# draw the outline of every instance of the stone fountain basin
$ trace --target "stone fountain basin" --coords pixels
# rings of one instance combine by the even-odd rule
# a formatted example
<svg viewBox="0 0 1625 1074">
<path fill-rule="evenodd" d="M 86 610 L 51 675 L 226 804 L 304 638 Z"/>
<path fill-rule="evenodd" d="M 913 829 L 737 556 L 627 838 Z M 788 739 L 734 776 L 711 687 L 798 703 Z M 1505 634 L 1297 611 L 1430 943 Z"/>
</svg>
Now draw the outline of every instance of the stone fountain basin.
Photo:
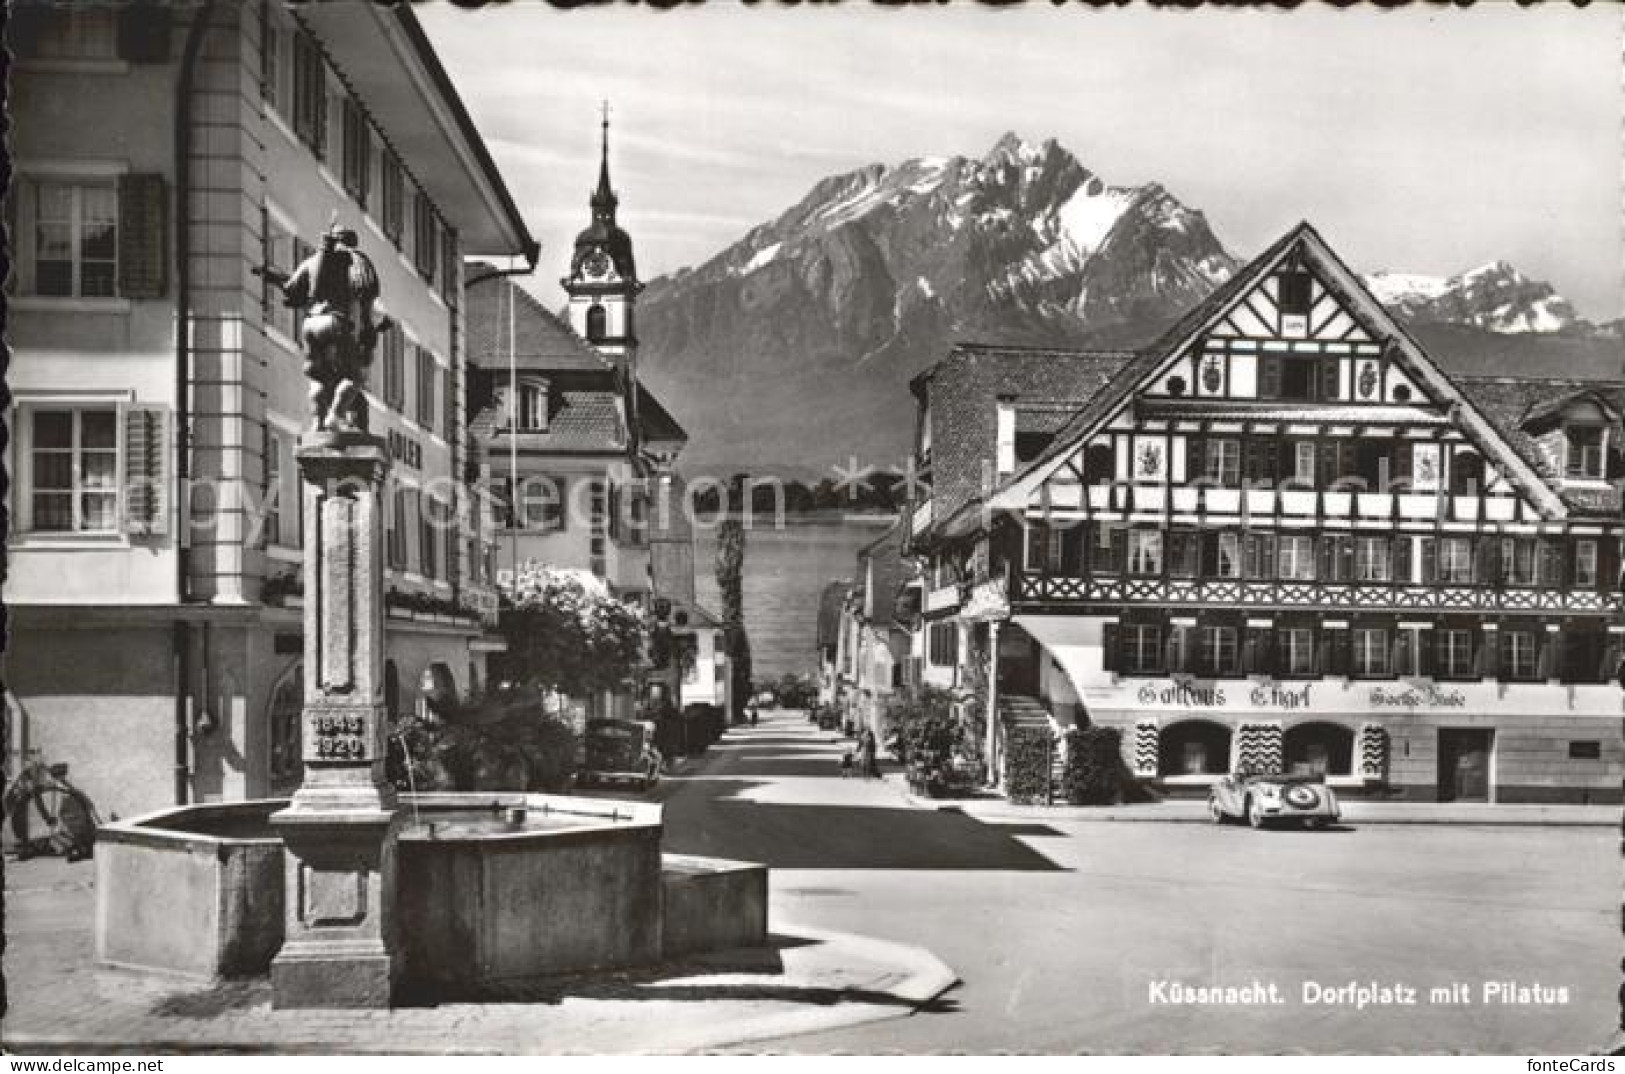
<svg viewBox="0 0 1625 1074">
<path fill-rule="evenodd" d="M 579 797 L 499 792 L 401 795 L 394 913 L 405 987 L 444 995 L 507 980 L 651 965 L 674 953 L 764 943 L 766 936 L 766 868 L 758 864 L 662 855 L 660 805 Z M 269 820 L 285 799 L 175 807 L 102 827 L 96 849 L 96 938 L 98 958 L 108 964 L 209 978 L 264 975 L 284 936 L 284 850 Z M 524 823 L 509 823 L 507 810 L 524 809 Z"/>
</svg>

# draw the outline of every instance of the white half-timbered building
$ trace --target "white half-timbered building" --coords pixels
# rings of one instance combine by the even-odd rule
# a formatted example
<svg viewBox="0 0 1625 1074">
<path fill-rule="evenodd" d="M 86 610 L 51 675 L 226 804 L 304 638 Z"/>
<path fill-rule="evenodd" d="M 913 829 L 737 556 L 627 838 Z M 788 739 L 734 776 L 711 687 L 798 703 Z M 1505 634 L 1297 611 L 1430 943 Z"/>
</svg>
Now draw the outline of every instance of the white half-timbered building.
<svg viewBox="0 0 1625 1074">
<path fill-rule="evenodd" d="M 912 511 L 911 548 L 924 564 L 923 679 L 988 692 L 976 710 L 999 714 L 980 729 L 998 771 L 1003 726 L 1040 715 L 1056 727 L 1085 721 L 1119 728 L 1128 771 L 1167 792 L 1194 791 L 1234 768 L 1319 772 L 1343 790 L 1423 800 L 1619 802 L 1622 772 L 1619 577 L 1622 384 L 1516 377 L 1473 378 L 1447 375 L 1395 321 L 1310 226 L 1299 224 L 1149 347 L 1132 355 L 962 346 L 914 383 L 920 406 L 919 463 L 932 482 Z"/>
</svg>

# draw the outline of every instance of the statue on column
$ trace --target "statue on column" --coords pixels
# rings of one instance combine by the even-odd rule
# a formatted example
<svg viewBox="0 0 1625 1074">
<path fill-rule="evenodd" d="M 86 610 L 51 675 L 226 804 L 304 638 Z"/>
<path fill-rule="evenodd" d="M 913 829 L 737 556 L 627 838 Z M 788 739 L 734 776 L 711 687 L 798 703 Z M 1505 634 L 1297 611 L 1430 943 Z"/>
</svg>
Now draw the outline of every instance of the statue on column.
<svg viewBox="0 0 1625 1074">
<path fill-rule="evenodd" d="M 304 372 L 309 382 L 310 421 L 314 430 L 336 432 L 368 431 L 368 408 L 362 393 L 379 337 L 394 326 L 389 316 L 375 316 L 375 304 L 379 296 L 379 280 L 371 261 L 359 249 L 355 230 L 333 226 L 322 236 L 319 248 L 289 274 L 267 266 L 254 270 L 280 289 L 288 307 L 305 311 L 300 335 L 305 354 Z"/>
</svg>

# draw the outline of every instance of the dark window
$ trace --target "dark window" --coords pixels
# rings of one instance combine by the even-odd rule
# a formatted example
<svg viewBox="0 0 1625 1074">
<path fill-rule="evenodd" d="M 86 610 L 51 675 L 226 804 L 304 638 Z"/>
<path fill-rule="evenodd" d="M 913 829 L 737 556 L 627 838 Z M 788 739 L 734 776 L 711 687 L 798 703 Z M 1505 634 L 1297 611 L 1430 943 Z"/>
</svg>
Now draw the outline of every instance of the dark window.
<svg viewBox="0 0 1625 1074">
<path fill-rule="evenodd" d="M 393 243 L 400 245 L 404 222 L 404 209 L 405 193 L 403 172 L 400 163 L 393 153 L 386 148 L 381 155 L 380 179 L 381 219 L 383 230 Z"/>
<path fill-rule="evenodd" d="M 952 667 L 957 661 L 957 627 L 951 623 L 935 623 L 929 627 L 929 662 L 936 667 Z"/>
<path fill-rule="evenodd" d="M 586 311 L 586 336 L 588 341 L 595 343 L 603 341 L 607 336 L 607 313 L 603 306 L 595 304 Z"/>
<path fill-rule="evenodd" d="M 1278 305 L 1282 315 L 1305 315 L 1310 311 L 1311 277 L 1305 272 L 1284 272 L 1279 278 Z"/>
<path fill-rule="evenodd" d="M 1280 384 L 1279 397 L 1288 400 L 1308 401 L 1316 399 L 1317 375 L 1317 362 L 1311 358 L 1281 358 L 1280 363 Z"/>
<path fill-rule="evenodd" d="M 1094 444 L 1087 448 L 1084 455 L 1084 481 L 1089 484 L 1109 483 L 1115 479 L 1116 473 L 1114 450 L 1110 444 Z"/>
<path fill-rule="evenodd" d="M 1041 432 L 1025 432 L 1017 431 L 1015 439 L 1015 451 L 1017 463 L 1024 464 L 1038 457 L 1053 440 L 1053 434 Z"/>
<path fill-rule="evenodd" d="M 429 283 L 434 282 L 439 264 L 438 239 L 440 231 L 433 204 L 420 190 L 414 200 L 413 256 L 415 266 L 421 276 Z"/>
<path fill-rule="evenodd" d="M 1453 495 L 1482 495 L 1484 491 L 1484 465 L 1482 457 L 1475 452 L 1464 450 L 1457 450 L 1452 457 L 1450 487 Z"/>
<path fill-rule="evenodd" d="M 1604 476 L 1604 430 L 1599 427 L 1577 427 L 1566 429 L 1567 444 L 1566 477 L 1600 479 Z"/>
<path fill-rule="evenodd" d="M 1585 760 L 1597 760 L 1601 758 L 1601 742 L 1596 740 L 1588 741 L 1569 741 L 1568 746 L 1568 755 L 1570 759 Z"/>
</svg>

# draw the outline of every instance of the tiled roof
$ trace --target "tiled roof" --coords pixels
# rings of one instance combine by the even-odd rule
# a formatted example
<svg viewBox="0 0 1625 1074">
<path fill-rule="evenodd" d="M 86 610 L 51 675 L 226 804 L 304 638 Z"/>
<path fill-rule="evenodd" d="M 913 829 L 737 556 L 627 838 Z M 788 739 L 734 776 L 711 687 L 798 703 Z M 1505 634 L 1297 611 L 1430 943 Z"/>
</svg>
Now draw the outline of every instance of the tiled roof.
<svg viewBox="0 0 1625 1074">
<path fill-rule="evenodd" d="M 509 301 L 513 302 L 513 348 L 515 363 L 520 369 L 535 371 L 601 371 L 611 368 L 610 363 L 557 316 L 545 309 L 535 297 L 503 276 L 477 282 L 466 290 L 467 351 L 470 362 L 489 368 L 506 367 L 509 359 Z M 480 267 L 470 264 L 470 275 L 479 274 Z"/>
<path fill-rule="evenodd" d="M 917 393 L 929 393 L 931 429 L 931 481 L 934 518 L 945 519 L 986 492 L 984 482 L 991 484 L 995 445 L 997 401 L 1003 396 L 1014 399 L 1018 429 L 1022 431 L 1053 431 L 1063 428 L 1074 412 L 1095 396 L 1134 355 L 1124 351 L 1086 351 L 960 343 L 940 362 L 913 381 Z M 1060 412 L 1044 404 L 1072 404 Z"/>
<path fill-rule="evenodd" d="M 545 432 L 524 432 L 519 434 L 519 447 L 524 450 L 588 451 L 613 453 L 626 450 L 626 437 L 617 394 L 613 389 L 567 389 L 555 393 L 557 400 Z M 470 432 L 484 441 L 499 433 L 497 407 L 491 406 L 481 410 L 470 423 Z"/>
<path fill-rule="evenodd" d="M 1526 463 L 1548 480 L 1571 507 L 1584 512 L 1617 514 L 1622 503 L 1618 487 L 1609 490 L 1564 488 L 1547 455 L 1540 449 L 1531 426 L 1556 416 L 1571 402 L 1590 395 L 1619 412 L 1625 411 L 1625 382 L 1542 378 L 1454 376 L 1453 380 Z"/>
<path fill-rule="evenodd" d="M 817 625 L 817 645 L 821 648 L 838 644 L 841 618 L 845 602 L 852 589 L 852 582 L 843 580 L 828 582 L 821 591 Z"/>
</svg>

